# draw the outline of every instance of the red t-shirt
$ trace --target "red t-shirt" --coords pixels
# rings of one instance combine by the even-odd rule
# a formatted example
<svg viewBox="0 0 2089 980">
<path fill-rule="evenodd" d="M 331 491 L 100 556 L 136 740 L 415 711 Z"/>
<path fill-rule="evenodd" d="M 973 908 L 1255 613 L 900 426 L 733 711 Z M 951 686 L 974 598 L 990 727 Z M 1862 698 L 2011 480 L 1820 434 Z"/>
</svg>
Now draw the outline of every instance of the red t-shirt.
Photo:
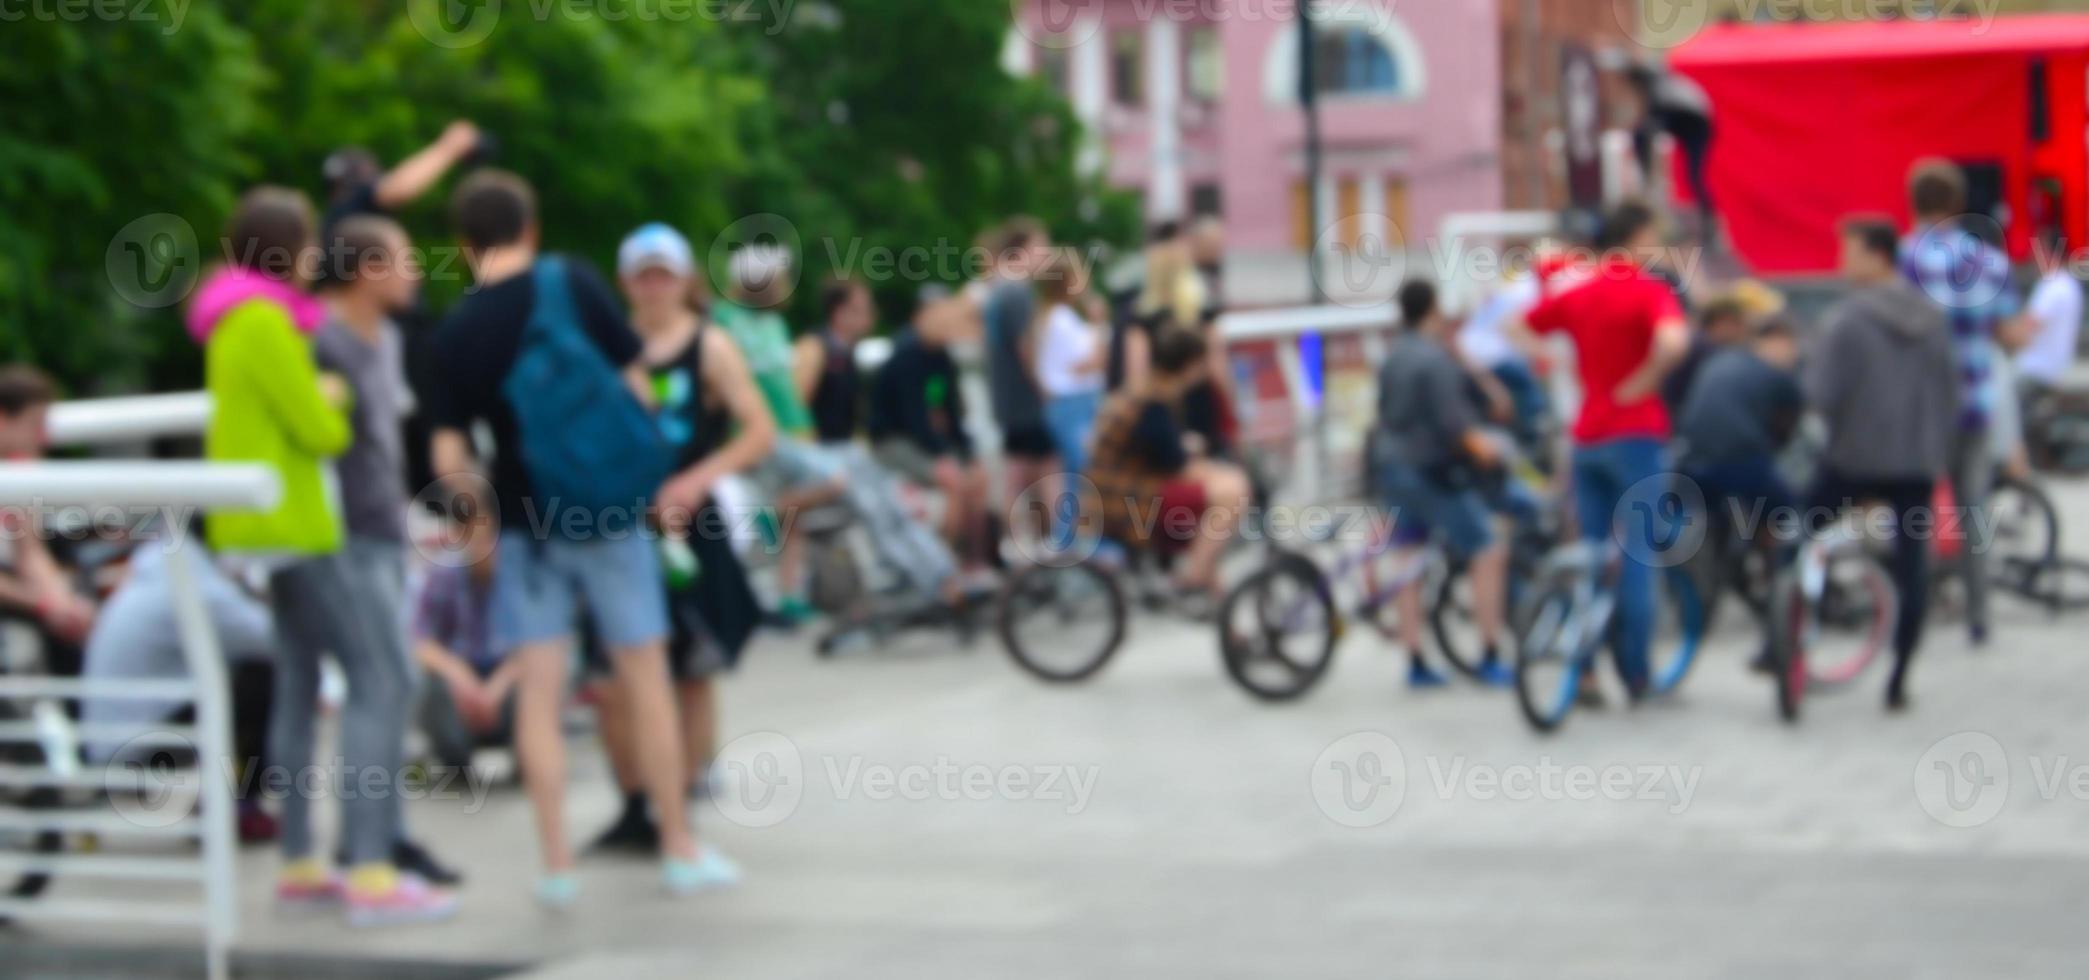
<svg viewBox="0 0 2089 980">
<path fill-rule="evenodd" d="M 1671 427 L 1669 415 L 1657 389 L 1644 398 L 1621 404 L 1612 399 L 1615 388 L 1644 363 L 1651 352 L 1656 325 L 1682 316 L 1680 305 L 1666 282 L 1620 258 L 1607 259 L 1593 269 L 1565 270 L 1545 280 L 1543 296 L 1526 317 L 1531 328 L 1540 333 L 1564 332 L 1573 339 L 1583 397 L 1580 413 L 1571 433 L 1576 442 L 1585 444 L 1630 437 L 1669 438 Z"/>
</svg>

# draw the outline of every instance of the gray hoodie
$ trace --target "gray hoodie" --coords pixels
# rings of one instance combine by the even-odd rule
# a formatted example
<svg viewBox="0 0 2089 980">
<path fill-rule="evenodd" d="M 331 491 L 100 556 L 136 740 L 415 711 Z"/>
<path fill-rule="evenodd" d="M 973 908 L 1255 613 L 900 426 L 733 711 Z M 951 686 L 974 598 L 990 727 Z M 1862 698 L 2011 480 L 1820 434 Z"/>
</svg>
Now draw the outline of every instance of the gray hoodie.
<svg viewBox="0 0 2089 980">
<path fill-rule="evenodd" d="M 1945 471 L 1959 415 L 1961 388 L 1949 327 L 1936 305 L 1914 288 L 1898 280 L 1858 289 L 1829 310 L 1804 374 L 1808 399 L 1825 421 L 1830 439 L 1822 462 L 1825 469 L 1850 479 L 1933 479 Z"/>
</svg>

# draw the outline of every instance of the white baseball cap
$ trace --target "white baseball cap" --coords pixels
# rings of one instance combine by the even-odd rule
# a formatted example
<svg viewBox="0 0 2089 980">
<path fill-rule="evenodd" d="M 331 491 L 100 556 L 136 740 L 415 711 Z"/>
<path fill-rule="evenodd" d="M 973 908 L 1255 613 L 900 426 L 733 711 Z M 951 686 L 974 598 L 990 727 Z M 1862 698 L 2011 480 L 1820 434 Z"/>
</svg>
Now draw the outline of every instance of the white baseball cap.
<svg viewBox="0 0 2089 980">
<path fill-rule="evenodd" d="M 650 268 L 663 268 L 679 277 L 690 277 L 694 271 L 693 251 L 689 242 L 682 234 L 666 224 L 654 223 L 641 227 L 626 238 L 620 246 L 618 257 L 619 275 L 631 276 Z"/>
</svg>

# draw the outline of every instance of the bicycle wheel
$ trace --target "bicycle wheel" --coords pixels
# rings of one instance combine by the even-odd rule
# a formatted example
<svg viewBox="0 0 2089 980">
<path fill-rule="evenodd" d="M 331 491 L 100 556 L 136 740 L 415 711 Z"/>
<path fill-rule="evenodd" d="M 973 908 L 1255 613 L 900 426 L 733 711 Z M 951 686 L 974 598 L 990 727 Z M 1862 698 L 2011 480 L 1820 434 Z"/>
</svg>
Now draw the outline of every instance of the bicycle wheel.
<svg viewBox="0 0 2089 980">
<path fill-rule="evenodd" d="M 1541 586 L 1519 610 L 1516 620 L 1519 624 L 1515 676 L 1519 707 L 1526 721 L 1536 730 L 1545 734 L 1559 729 L 1576 704 L 1586 663 L 1572 625 L 1577 613 L 1573 585 L 1570 579 L 1560 578 Z"/>
<path fill-rule="evenodd" d="M 1072 683 L 1085 680 L 1101 670 L 1122 644 L 1127 622 L 1126 601 L 1114 575 L 1090 561 L 1063 566 L 1033 565 L 1016 572 L 1005 585 L 997 614 L 998 628 L 1005 649 L 1022 669 L 1047 682 Z"/>
<path fill-rule="evenodd" d="M 1327 580 L 1310 561 L 1296 555 L 1281 555 L 1230 591 L 1220 606 L 1219 639 L 1223 662 L 1233 680 L 1257 699 L 1274 702 L 1296 699 L 1312 689 L 1327 673 L 1341 635 L 1341 623 Z"/>
<path fill-rule="evenodd" d="M 2069 557 L 2060 558 L 2037 570 L 2029 585 L 2028 595 L 2047 606 L 2054 613 L 2078 611 L 2089 609 L 2089 561 Z"/>
<path fill-rule="evenodd" d="M 1805 658 L 1806 606 L 1798 576 L 1788 572 L 1778 577 L 1772 588 L 1769 623 L 1770 652 L 1775 700 L 1780 718 L 1788 724 L 1799 720 L 1808 680 Z"/>
<path fill-rule="evenodd" d="M 1442 655 L 1456 670 L 1470 678 L 1480 679 L 1485 652 L 1474 613 L 1476 606 L 1472 596 L 1470 577 L 1462 564 L 1451 566 L 1435 590 L 1435 598 L 1429 610 L 1431 632 Z"/>
<path fill-rule="evenodd" d="M 2006 477 L 1997 483 L 1989 497 L 1987 507 L 1992 525 L 1992 536 L 1989 542 L 1989 573 L 1997 585 L 2020 593 L 2027 592 L 2030 580 L 2058 558 L 2060 528 L 2057 510 L 2048 495 L 2038 486 Z"/>
<path fill-rule="evenodd" d="M 1805 664 L 1807 680 L 1813 684 L 1831 686 L 1846 684 L 1856 679 L 1883 653 L 1891 642 L 1898 613 L 1898 593 L 1885 567 L 1868 553 L 1852 550 L 1830 555 L 1819 607 L 1808 610 L 1801 639 L 1806 643 Z"/>
<path fill-rule="evenodd" d="M 1654 693 L 1665 694 L 1678 688 L 1693 665 L 1706 633 L 1707 614 L 1698 579 L 1685 565 L 1657 571 L 1660 593 L 1657 597 L 1655 630 L 1649 645 L 1649 682 Z"/>
</svg>

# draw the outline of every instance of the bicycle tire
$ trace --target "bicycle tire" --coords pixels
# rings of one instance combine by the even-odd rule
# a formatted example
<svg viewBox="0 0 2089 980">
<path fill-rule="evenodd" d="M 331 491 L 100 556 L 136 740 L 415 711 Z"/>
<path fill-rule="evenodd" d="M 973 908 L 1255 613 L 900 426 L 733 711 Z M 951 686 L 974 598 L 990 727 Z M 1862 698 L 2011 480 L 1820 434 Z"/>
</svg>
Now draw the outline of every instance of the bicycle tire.
<svg viewBox="0 0 2089 980">
<path fill-rule="evenodd" d="M 1804 622 L 1804 602 L 1798 576 L 1788 572 L 1779 575 L 1772 589 L 1771 614 L 1767 625 L 1773 694 L 1778 715 L 1786 724 L 1796 724 L 1800 719 L 1807 683 L 1803 648 Z"/>
<path fill-rule="evenodd" d="M 1450 566 L 1437 590 L 1429 611 L 1431 632 L 1440 653 L 1459 673 L 1475 680 L 1482 679 L 1481 667 L 1484 651 L 1476 635 L 1468 636 L 1458 634 L 1475 626 L 1470 595 L 1462 586 L 1469 587 L 1470 578 L 1462 564 Z"/>
<path fill-rule="evenodd" d="M 1556 579 L 1541 586 L 1520 608 L 1515 618 L 1518 625 L 1515 681 L 1519 711 L 1532 729 L 1544 735 L 1557 731 L 1571 714 L 1577 702 L 1582 673 L 1588 665 L 1580 650 L 1561 650 L 1566 626 L 1575 611 L 1575 594 L 1570 580 Z M 1548 678 L 1545 673 L 1555 668 L 1562 672 L 1558 678 Z"/>
<path fill-rule="evenodd" d="M 1684 566 L 1657 571 L 1659 587 L 1657 617 L 1665 611 L 1675 614 L 1676 637 L 1663 635 L 1658 617 L 1656 633 L 1648 639 L 1648 679 L 1652 693 L 1667 694 L 1679 688 L 1696 662 L 1708 630 L 1708 615 L 1697 577 Z"/>
<path fill-rule="evenodd" d="M 1809 685 L 1832 687 L 1851 683 L 1882 656 L 1891 642 L 1897 619 L 1900 597 L 1885 566 L 1868 553 L 1858 552 L 1831 556 L 1830 591 L 1823 599 L 1823 605 L 1842 603 L 1854 605 L 1856 612 L 1842 612 L 1832 609 L 1810 611 L 1825 631 L 1830 622 L 1856 625 L 1866 633 L 1855 655 L 1838 659 L 1827 659 L 1816 649 L 1808 649 L 1804 660 Z M 1859 582 L 1848 582 L 1837 576 L 1837 564 L 1844 570 L 1855 565 Z"/>
<path fill-rule="evenodd" d="M 1281 553 L 1229 592 L 1220 605 L 1218 620 L 1219 642 L 1224 667 L 1233 681 L 1256 699 L 1271 703 L 1295 700 L 1309 692 L 1323 679 L 1330 668 L 1343 630 L 1330 585 L 1318 566 L 1301 556 Z M 1306 608 L 1286 609 L 1279 615 L 1271 607 L 1280 583 L 1288 580 Z M 1299 625 L 1317 619 L 1326 625 L 1325 635 L 1314 642 Z M 1302 658 L 1283 647 L 1285 638 L 1303 639 Z M 1282 667 L 1270 680 L 1259 668 L 1267 663 Z M 1243 615 L 1252 615 L 1253 623 L 1245 630 L 1236 627 Z"/>
<path fill-rule="evenodd" d="M 2031 578 L 2026 592 L 2027 596 L 2044 605 L 2054 614 L 2089 610 L 2089 561 L 2071 557 L 2062 557 L 2035 571 Z"/>
<path fill-rule="evenodd" d="M 1988 543 L 1994 560 L 1987 562 L 1991 579 L 2004 588 L 2016 588 L 2011 578 L 2019 576 L 2026 565 L 2043 568 L 2058 560 L 2061 529 L 2058 511 L 2048 494 L 2036 484 L 2004 476 L 1991 490 L 1987 506 L 1994 523 L 1994 539 Z"/>
<path fill-rule="evenodd" d="M 1128 612 L 1125 596 L 1116 576 L 1090 560 L 1063 566 L 1032 564 L 1011 576 L 1003 589 L 996 616 L 997 629 L 1005 650 L 1020 668 L 1043 681 L 1056 684 L 1074 684 L 1089 679 L 1104 668 L 1121 647 L 1126 632 Z M 1023 637 L 1020 621 L 1028 610 L 1023 607 L 1030 601 L 1053 602 L 1069 595 L 1096 600 L 1097 609 L 1108 617 L 1103 640 L 1089 655 L 1073 657 L 1070 667 L 1047 660 L 1042 649 L 1032 649 L 1033 640 Z M 1060 609 L 1062 617 L 1074 613 L 1069 607 Z M 1090 589 L 1084 596 L 1074 589 Z"/>
</svg>

